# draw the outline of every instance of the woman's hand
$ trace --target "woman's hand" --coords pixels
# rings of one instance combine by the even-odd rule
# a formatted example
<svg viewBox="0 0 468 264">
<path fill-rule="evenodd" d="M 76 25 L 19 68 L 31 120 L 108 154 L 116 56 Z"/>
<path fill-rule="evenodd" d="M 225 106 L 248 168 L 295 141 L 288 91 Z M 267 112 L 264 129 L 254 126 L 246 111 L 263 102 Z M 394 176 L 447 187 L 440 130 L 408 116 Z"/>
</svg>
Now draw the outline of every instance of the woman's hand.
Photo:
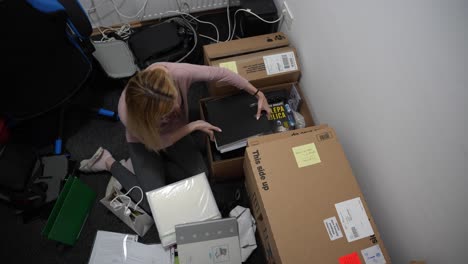
<svg viewBox="0 0 468 264">
<path fill-rule="evenodd" d="M 199 130 L 204 132 L 209 135 L 210 140 L 213 141 L 214 141 L 214 131 L 221 132 L 222 132 L 221 129 L 215 126 L 214 126 L 207 122 L 203 120 L 196 120 L 198 121 L 194 121 L 189 124 L 190 130 L 192 132 L 196 130 Z"/>
<path fill-rule="evenodd" d="M 266 111 L 268 117 L 271 113 L 271 110 L 267 100 L 263 92 L 259 91 L 258 92 L 256 96 L 258 100 L 257 105 L 257 112 L 256 116 L 257 120 L 260 118 L 261 114 L 262 111 Z"/>
</svg>

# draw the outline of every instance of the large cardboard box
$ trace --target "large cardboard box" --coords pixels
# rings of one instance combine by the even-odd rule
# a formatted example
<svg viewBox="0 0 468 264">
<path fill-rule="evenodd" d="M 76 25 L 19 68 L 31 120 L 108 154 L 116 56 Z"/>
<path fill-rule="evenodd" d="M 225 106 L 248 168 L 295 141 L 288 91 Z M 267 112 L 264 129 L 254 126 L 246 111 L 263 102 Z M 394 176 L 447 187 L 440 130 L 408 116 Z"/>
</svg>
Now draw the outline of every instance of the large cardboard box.
<svg viewBox="0 0 468 264">
<path fill-rule="evenodd" d="M 227 68 L 237 73 L 245 78 L 253 85 L 259 88 L 281 83 L 297 82 L 300 78 L 300 69 L 296 49 L 291 46 L 287 37 L 284 33 L 280 32 L 262 35 L 224 42 L 207 45 L 203 46 L 205 63 L 207 65 Z M 214 82 L 209 84 L 209 92 L 211 96 L 225 95 L 236 91 L 236 88 L 220 82 Z"/>
<path fill-rule="evenodd" d="M 220 154 L 216 149 L 213 142 L 207 139 L 207 155 L 210 172 L 210 182 L 218 182 L 241 179 L 244 175 L 243 167 L 244 149 L 223 155 Z M 290 91 L 295 86 L 301 98 L 304 98 L 299 83 L 284 83 L 286 84 L 281 84 L 263 87 L 264 91 L 266 92 L 284 89 Z M 306 127 L 314 126 L 314 122 L 308 105 L 306 101 L 302 100 L 298 111 L 304 118 Z M 221 96 L 215 96 L 213 97 L 203 98 L 200 102 L 200 114 L 202 119 L 205 120 L 205 110 L 204 105 L 206 101 L 211 100 Z M 223 96 L 229 96 L 228 94 Z"/>
<path fill-rule="evenodd" d="M 334 130 L 328 126 L 318 130 L 308 128 L 282 133 L 278 136 L 260 141 L 250 141 L 244 160 L 245 182 L 253 214 L 257 222 L 257 229 L 269 263 L 283 264 L 308 263 L 360 263 L 364 264 L 375 263 L 392 263 L 373 218 Z"/>
</svg>

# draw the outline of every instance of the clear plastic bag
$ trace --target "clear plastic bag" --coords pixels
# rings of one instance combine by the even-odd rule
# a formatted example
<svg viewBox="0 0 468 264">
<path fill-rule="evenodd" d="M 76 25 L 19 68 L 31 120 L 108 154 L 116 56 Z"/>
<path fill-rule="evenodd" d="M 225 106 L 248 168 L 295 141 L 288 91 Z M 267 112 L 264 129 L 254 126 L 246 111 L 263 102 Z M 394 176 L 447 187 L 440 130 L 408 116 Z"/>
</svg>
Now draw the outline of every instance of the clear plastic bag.
<svg viewBox="0 0 468 264">
<path fill-rule="evenodd" d="M 221 218 L 221 214 L 219 210 L 207 179 L 205 173 L 202 173 L 191 177 L 157 189 L 146 193 L 147 197 L 162 245 L 166 247 L 170 246 L 176 243 L 175 230 L 176 225 L 212 219 L 217 219 Z"/>
<path fill-rule="evenodd" d="M 304 128 L 306 126 L 304 117 L 298 112 L 294 111 L 293 112 L 294 118 L 296 122 L 296 129 Z"/>
</svg>

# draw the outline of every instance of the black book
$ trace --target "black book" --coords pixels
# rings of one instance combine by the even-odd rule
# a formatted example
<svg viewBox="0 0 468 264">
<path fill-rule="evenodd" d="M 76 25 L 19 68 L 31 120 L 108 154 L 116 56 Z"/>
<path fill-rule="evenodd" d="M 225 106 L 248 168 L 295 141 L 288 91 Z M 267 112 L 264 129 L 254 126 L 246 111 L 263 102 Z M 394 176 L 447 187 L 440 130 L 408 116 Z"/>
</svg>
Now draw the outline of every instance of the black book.
<svg viewBox="0 0 468 264">
<path fill-rule="evenodd" d="M 207 120 L 211 124 L 220 128 L 223 132 L 215 132 L 215 138 L 216 148 L 222 153 L 241 148 L 246 146 L 247 138 L 254 136 L 272 133 L 271 132 L 271 124 L 266 115 L 263 113 L 258 121 L 256 118 L 257 108 L 257 99 L 254 97 L 246 93 L 240 93 L 234 95 L 210 100 L 205 103 Z"/>
</svg>

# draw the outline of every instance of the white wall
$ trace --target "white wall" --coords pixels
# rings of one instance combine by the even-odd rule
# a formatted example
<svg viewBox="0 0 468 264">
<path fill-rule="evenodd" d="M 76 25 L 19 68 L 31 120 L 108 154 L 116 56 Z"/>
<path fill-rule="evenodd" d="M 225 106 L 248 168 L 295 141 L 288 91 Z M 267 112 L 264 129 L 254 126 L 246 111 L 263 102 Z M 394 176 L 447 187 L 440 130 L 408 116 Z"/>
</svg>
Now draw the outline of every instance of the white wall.
<svg viewBox="0 0 468 264">
<path fill-rule="evenodd" d="M 337 1 L 323 0 L 287 0 L 295 18 L 291 30 L 283 29 L 292 39 L 299 52 L 303 68 L 303 75 L 301 83 L 318 123 L 328 123 L 336 129 L 347 154 L 394 263 L 408 263 L 412 259 L 425 259 L 430 263 L 465 263 L 468 250 L 468 42 L 468 1 L 442 0 L 395 0 L 391 1 L 371 0 Z M 279 8 L 282 0 L 276 0 Z"/>
</svg>

